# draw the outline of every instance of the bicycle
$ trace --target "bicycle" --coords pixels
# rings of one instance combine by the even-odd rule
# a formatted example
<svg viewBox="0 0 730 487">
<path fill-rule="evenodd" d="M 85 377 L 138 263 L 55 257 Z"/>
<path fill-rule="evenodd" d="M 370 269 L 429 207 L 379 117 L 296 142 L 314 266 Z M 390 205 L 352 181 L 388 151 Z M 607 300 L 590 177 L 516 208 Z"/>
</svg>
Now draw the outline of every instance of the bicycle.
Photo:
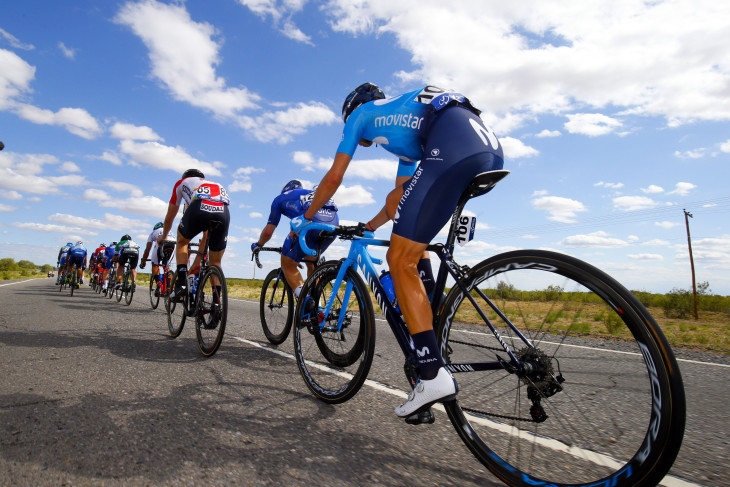
<svg viewBox="0 0 730 487">
<path fill-rule="evenodd" d="M 107 288 L 105 292 L 105 297 L 111 299 L 114 297 L 116 289 L 116 277 L 117 265 L 114 261 L 108 270 L 108 279 Z"/>
<path fill-rule="evenodd" d="M 427 246 L 441 259 L 432 300 L 434 327 L 446 366 L 458 381 L 458 396 L 441 403 L 464 444 L 485 467 L 508 485 L 641 486 L 657 484 L 669 470 L 680 448 L 685 424 L 685 399 L 681 376 L 670 347 L 653 318 L 630 292 L 599 269 L 564 254 L 537 250 L 518 250 L 493 256 L 472 267 L 458 265 L 453 258 L 455 240 L 466 242 L 473 237 L 475 218 L 460 215 L 468 199 L 486 193 L 509 172 L 500 170 L 479 174 L 463 194 L 454 213 L 446 243 Z M 367 246 L 389 246 L 389 241 L 377 240 L 363 227 L 335 227 L 311 223 L 302 232 L 323 229 L 351 242 L 348 258 L 319 267 L 305 282 L 295 314 L 294 344 L 298 367 L 309 390 L 320 400 L 332 404 L 349 400 L 361 387 L 372 364 L 375 336 L 373 308 L 358 267 L 363 273 L 405 357 L 404 369 L 411 388 L 418 380 L 416 356 L 407 327 L 380 283 L 373 263 L 382 263 L 368 254 Z M 432 414 L 428 409 L 405 419 L 412 424 L 433 422 Z M 585 329 L 589 321 L 596 319 L 609 330 L 596 339 L 596 329 Z M 448 277 L 455 281 L 446 298 L 441 297 Z"/>
<path fill-rule="evenodd" d="M 159 304 L 160 296 L 164 297 L 168 295 L 172 289 L 171 285 L 174 272 L 170 269 L 167 264 L 172 255 L 175 242 L 166 240 L 158 248 L 158 276 L 150 275 L 149 292 L 149 297 L 151 306 L 153 310 L 157 308 Z"/>
<path fill-rule="evenodd" d="M 116 301 L 120 303 L 123 297 L 126 305 L 130 305 L 135 291 L 136 286 L 132 270 L 129 259 L 123 264 L 121 281 L 115 284 L 111 291 L 116 295 Z M 114 275 L 116 282 L 116 271 Z"/>
<path fill-rule="evenodd" d="M 179 336 L 188 317 L 195 317 L 196 336 L 199 348 L 202 354 L 207 357 L 214 355 L 220 346 L 223 338 L 227 319 L 227 285 L 222 269 L 216 265 L 209 265 L 207 257 L 208 251 L 208 243 L 207 238 L 203 251 L 190 249 L 190 254 L 201 255 L 202 259 L 200 269 L 195 273 L 188 276 L 188 291 L 182 296 L 171 296 L 170 292 L 165 297 L 165 306 L 167 314 L 168 327 L 170 334 L 173 338 Z M 174 273 L 169 289 L 174 289 L 178 273 Z M 207 230 L 213 229 L 217 223 L 213 223 Z"/>
</svg>

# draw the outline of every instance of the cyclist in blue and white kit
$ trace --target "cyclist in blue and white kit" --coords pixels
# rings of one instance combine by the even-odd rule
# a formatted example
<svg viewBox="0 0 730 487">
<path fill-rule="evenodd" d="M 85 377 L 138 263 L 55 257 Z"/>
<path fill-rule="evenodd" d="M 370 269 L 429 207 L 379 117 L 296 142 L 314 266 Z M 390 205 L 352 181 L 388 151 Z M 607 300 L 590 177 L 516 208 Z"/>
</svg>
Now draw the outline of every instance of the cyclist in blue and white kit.
<svg viewBox="0 0 730 487">
<path fill-rule="evenodd" d="M 450 218 L 462 193 L 477 174 L 503 168 L 503 151 L 494 133 L 483 124 L 479 113 L 463 95 L 429 85 L 389 99 L 376 85 L 365 83 L 354 90 L 346 98 L 342 111 L 345 127 L 331 167 L 319 185 L 310 208 L 300 217 L 292 220 L 292 230 L 297 232 L 307 225 L 314 215 L 336 191 L 358 145 L 369 148 L 374 142 L 400 158 L 395 188 L 387 197 L 385 206 L 366 226 L 372 231 L 391 219 L 395 221 L 387 257 L 396 295 L 419 357 L 419 381 L 406 402 L 395 410 L 398 416 L 407 417 L 426 409 L 435 402 L 454 396 L 457 391 L 456 382 L 444 365 L 433 329 L 431 309 L 424 284 L 419 276 L 419 261 L 423 261 L 426 247 Z M 421 270 L 431 274 L 430 263 L 421 262 Z"/>
<path fill-rule="evenodd" d="M 257 242 L 252 243 L 251 248 L 252 252 L 270 240 L 280 220 L 282 214 L 291 219 L 302 215 L 310 207 L 314 193 L 312 190 L 304 189 L 300 181 L 292 180 L 285 185 L 280 194 L 273 200 L 267 224 L 262 231 Z M 281 267 L 288 284 L 294 291 L 294 295 L 298 299 L 303 284 L 303 280 L 298 268 L 298 263 L 304 261 L 307 266 L 308 276 L 314 268 L 315 258 L 305 255 L 298 243 L 298 235 L 290 232 L 283 244 L 281 254 Z M 314 214 L 313 221 L 335 225 L 339 223 L 337 208 L 333 200 L 329 200 Z M 322 238 L 319 232 L 312 232 L 306 235 L 307 247 L 324 252 L 334 240 L 334 237 Z"/>
<path fill-rule="evenodd" d="M 66 267 L 67 271 L 70 271 L 73 265 L 77 265 L 77 281 L 76 288 L 79 288 L 82 283 L 83 285 L 83 277 L 87 261 L 87 249 L 82 241 L 77 241 L 76 244 L 71 247 L 68 252 Z"/>
<path fill-rule="evenodd" d="M 68 243 L 60 248 L 57 260 L 57 267 L 58 267 L 56 284 L 58 285 L 60 281 L 62 273 L 66 263 L 67 256 L 69 251 L 73 245 L 70 241 Z"/>
</svg>

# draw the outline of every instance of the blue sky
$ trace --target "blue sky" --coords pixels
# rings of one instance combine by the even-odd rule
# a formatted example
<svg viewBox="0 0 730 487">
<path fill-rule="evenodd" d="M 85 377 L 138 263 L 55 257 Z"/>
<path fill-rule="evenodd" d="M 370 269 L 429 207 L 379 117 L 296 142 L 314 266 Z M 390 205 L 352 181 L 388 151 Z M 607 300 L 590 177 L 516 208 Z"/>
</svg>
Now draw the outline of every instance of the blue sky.
<svg viewBox="0 0 730 487">
<path fill-rule="evenodd" d="M 502 1 L 269 0 L 70 2 L 30 0 L 5 4 L 0 19 L 0 138 L 6 145 L 0 156 L 0 256 L 53 264 L 60 245 L 79 238 L 93 246 L 129 233 L 141 243 L 164 215 L 172 186 L 184 169 L 197 167 L 227 188 L 232 197 L 230 234 L 223 268 L 231 277 L 253 277 L 249 248 L 265 224 L 271 202 L 285 182 L 294 178 L 316 185 L 330 165 L 342 132 L 340 109 L 347 92 L 364 81 L 377 83 L 391 96 L 428 84 L 464 92 L 483 112 L 482 117 L 500 137 L 510 175 L 491 192 L 467 205 L 479 224 L 475 240 L 456 253 L 462 263 L 474 263 L 499 252 L 519 248 L 547 248 L 574 255 L 604 269 L 631 289 L 665 292 L 674 287 L 692 287 L 683 207 L 693 214 L 690 225 L 698 281 L 708 281 L 714 293 L 730 294 L 730 50 L 730 3 L 713 1 Z M 397 162 L 386 150 L 360 147 L 335 198 L 344 222 L 367 221 L 378 212 L 394 180 Z M 281 244 L 288 228 L 282 221 L 271 244 Z M 327 257 L 342 257 L 345 247 L 335 243 Z M 377 233 L 388 237 L 389 225 Z"/>
</svg>

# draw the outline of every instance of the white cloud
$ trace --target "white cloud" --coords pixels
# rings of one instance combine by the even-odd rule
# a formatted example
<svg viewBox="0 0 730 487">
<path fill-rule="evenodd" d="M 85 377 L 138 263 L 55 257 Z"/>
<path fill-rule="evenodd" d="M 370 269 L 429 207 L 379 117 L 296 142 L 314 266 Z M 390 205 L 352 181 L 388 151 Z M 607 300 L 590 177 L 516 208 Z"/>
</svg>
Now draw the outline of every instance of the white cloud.
<svg viewBox="0 0 730 487">
<path fill-rule="evenodd" d="M 14 36 L 6 31 L 0 27 L 0 37 L 6 40 L 13 48 L 25 50 L 32 50 L 35 48 L 32 44 L 28 44 L 24 43 L 19 40 Z"/>
<path fill-rule="evenodd" d="M 258 212 L 250 212 L 249 215 L 250 218 L 262 218 L 264 215 L 262 213 Z"/>
<path fill-rule="evenodd" d="M 561 245 L 572 247 L 613 248 L 629 245 L 628 243 L 620 239 L 611 237 L 605 231 L 598 231 L 585 235 L 576 235 L 567 237 L 560 242 Z"/>
<path fill-rule="evenodd" d="M 661 193 L 665 191 L 662 187 L 652 184 L 645 188 L 640 188 L 642 192 L 646 193 L 647 194 L 652 194 Z"/>
<path fill-rule="evenodd" d="M 675 157 L 682 159 L 698 159 L 704 157 L 705 153 L 706 153 L 707 149 L 703 148 L 698 148 L 698 149 L 683 151 L 684 152 L 676 151 L 674 153 Z"/>
<path fill-rule="evenodd" d="M 632 211 L 646 209 L 655 207 L 659 204 L 650 198 L 642 196 L 621 196 L 612 199 L 615 208 L 621 210 L 628 211 Z"/>
<path fill-rule="evenodd" d="M 204 172 L 207 176 L 221 176 L 219 168 L 224 165 L 218 161 L 212 163 L 201 161 L 191 156 L 182 148 L 178 146 L 174 147 L 165 145 L 152 141 L 140 143 L 130 140 L 121 140 L 119 146 L 121 151 L 135 161 L 147 165 L 160 169 L 170 170 L 180 174 L 190 168 L 197 168 Z"/>
<path fill-rule="evenodd" d="M 511 137 L 505 137 L 499 137 L 499 141 L 502 145 L 505 157 L 512 159 L 532 157 L 539 155 L 539 151 L 531 147 L 524 144 L 521 140 Z"/>
<path fill-rule="evenodd" d="M 690 191 L 697 188 L 697 185 L 687 182 L 679 182 L 675 185 L 675 189 L 667 194 L 677 194 L 681 196 L 685 196 L 689 194 Z"/>
<path fill-rule="evenodd" d="M 187 102 L 194 106 L 210 110 L 217 115 L 225 117 L 233 117 L 242 110 L 256 107 L 260 97 L 243 88 L 227 86 L 226 80 L 216 73 L 216 67 L 221 61 L 219 54 L 221 45 L 212 38 L 219 34 L 211 24 L 192 20 L 184 5 L 168 5 L 152 0 L 134 3 L 129 2 L 122 6 L 117 15 L 115 21 L 128 27 L 141 39 L 149 50 L 153 76 L 159 80 L 177 100 Z"/>
<path fill-rule="evenodd" d="M 485 8 L 482 0 L 467 0 L 445 3 L 438 0 L 403 1 L 399 2 L 332 0 L 326 10 L 334 30 L 356 36 L 366 34 L 394 36 L 399 46 L 408 53 L 415 69 L 398 73 L 399 79 L 408 84 L 428 80 L 440 86 L 452 87 L 468 95 L 477 107 L 493 112 L 485 117 L 503 134 L 503 120 L 593 108 L 624 107 L 624 112 L 650 116 L 660 116 L 675 125 L 697 120 L 730 120 L 730 102 L 724 90 L 730 79 L 727 68 L 730 54 L 724 50 L 730 4 L 713 0 L 617 3 L 610 0 L 598 0 L 579 4 L 560 2 L 503 3 Z M 592 125 L 595 130 L 612 130 L 617 127 L 604 124 Z M 502 119 L 493 124 L 492 118 Z"/>
<path fill-rule="evenodd" d="M 62 53 L 65 57 L 72 60 L 75 58 L 76 50 L 68 47 L 62 42 L 58 42 L 58 46 Z"/>
<path fill-rule="evenodd" d="M 730 153 L 730 139 L 728 139 L 728 140 L 721 144 L 720 146 L 720 150 L 725 153 Z"/>
<path fill-rule="evenodd" d="M 625 185 L 622 183 L 612 183 L 606 182 L 600 181 L 602 182 L 595 183 L 594 186 L 599 187 L 601 187 L 613 189 L 619 189 L 623 187 Z"/>
<path fill-rule="evenodd" d="M 234 178 L 242 178 L 246 177 L 246 178 L 252 174 L 260 173 L 264 173 L 265 169 L 261 168 L 257 168 L 250 166 L 242 167 L 237 169 L 233 174 Z"/>
<path fill-rule="evenodd" d="M 597 113 L 590 114 L 584 113 L 579 114 L 568 114 L 567 117 L 570 120 L 563 125 L 569 133 L 586 135 L 591 136 L 598 136 L 610 133 L 621 127 L 622 123 L 616 119 Z"/>
<path fill-rule="evenodd" d="M 328 125 L 338 121 L 339 117 L 324 104 L 317 102 L 302 103 L 300 102 L 284 110 L 265 113 L 256 117 L 242 116 L 237 119 L 240 127 L 248 131 L 253 137 L 262 142 L 276 142 L 282 144 L 292 141 L 294 135 L 305 133 L 308 128 L 315 125 Z"/>
<path fill-rule="evenodd" d="M 109 213 L 105 213 L 103 219 L 92 219 L 85 217 L 80 217 L 67 214 L 55 213 L 46 218 L 50 221 L 64 225 L 86 229 L 117 230 L 124 231 L 130 229 L 146 228 L 149 224 L 145 221 L 133 219 Z"/>
<path fill-rule="evenodd" d="M 670 242 L 660 239 L 653 239 L 642 243 L 642 245 L 653 246 L 669 246 Z"/>
<path fill-rule="evenodd" d="M 533 200 L 533 206 L 538 209 L 546 211 L 550 214 L 549 219 L 555 221 L 566 223 L 572 223 L 576 221 L 577 213 L 587 211 L 584 205 L 579 201 L 567 198 L 554 196 L 543 196 Z"/>
<path fill-rule="evenodd" d="M 13 190 L 21 187 L 25 192 L 39 194 L 55 194 L 60 191 L 59 187 L 66 186 L 78 186 L 87 184 L 85 177 L 78 175 L 52 176 L 42 176 L 44 165 L 59 164 L 58 159 L 54 156 L 46 154 L 23 154 L 0 152 L 0 188 L 5 188 Z"/>
<path fill-rule="evenodd" d="M 547 129 L 543 130 L 537 134 L 535 136 L 539 138 L 548 138 L 557 137 L 561 136 L 561 132 L 557 130 L 551 131 Z"/>
<path fill-rule="evenodd" d="M 132 124 L 117 122 L 110 128 L 110 135 L 115 138 L 120 139 L 127 139 L 139 141 L 165 141 L 149 127 L 145 126 L 136 126 Z"/>
<path fill-rule="evenodd" d="M 659 254 L 643 253 L 638 254 L 628 254 L 627 256 L 632 259 L 646 261 L 659 261 L 664 260 L 663 256 Z"/>
<path fill-rule="evenodd" d="M 80 172 L 81 168 L 76 164 L 72 162 L 66 162 L 62 163 L 59 169 L 64 172 Z"/>
<path fill-rule="evenodd" d="M 337 190 L 333 198 L 338 207 L 355 206 L 363 206 L 375 203 L 375 200 L 370 192 L 368 191 L 361 185 L 347 186 L 343 184 Z"/>
<path fill-rule="evenodd" d="M 225 187 L 230 192 L 234 192 L 243 191 L 250 192 L 252 189 L 252 183 L 243 181 L 236 180 L 232 183 Z"/>
<path fill-rule="evenodd" d="M 90 115 L 86 110 L 78 108 L 61 108 L 56 112 L 31 105 L 22 103 L 18 103 L 14 105 L 13 111 L 22 118 L 37 124 L 62 126 L 71 133 L 86 139 L 94 139 L 102 133 L 102 128 L 93 116 Z"/>
<path fill-rule="evenodd" d="M 311 37 L 305 34 L 295 25 L 291 19 L 293 15 L 301 11 L 307 0 L 285 0 L 281 1 L 273 0 L 237 0 L 240 4 L 248 8 L 257 15 L 263 18 L 270 16 L 280 32 L 290 39 L 307 44 L 312 45 Z"/>
<path fill-rule="evenodd" d="M 44 224 L 31 222 L 25 223 L 21 222 L 17 222 L 12 225 L 25 230 L 28 230 L 49 233 L 56 233 L 77 234 L 87 236 L 93 236 L 98 235 L 98 232 L 83 229 L 83 228 L 64 225 L 48 224 Z"/>
<path fill-rule="evenodd" d="M 91 188 L 84 191 L 82 197 L 87 200 L 91 200 L 104 201 L 110 199 L 110 196 L 105 191 Z"/>
<path fill-rule="evenodd" d="M 15 207 L 3 204 L 0 204 L 0 212 L 11 212 L 16 210 L 17 208 Z"/>
<path fill-rule="evenodd" d="M 3 193 L 3 199 L 10 200 L 18 200 L 23 198 L 22 194 L 16 191 L 12 190 L 4 192 Z"/>
<path fill-rule="evenodd" d="M 670 229 L 680 224 L 676 222 L 667 221 L 663 221 L 661 222 L 655 222 L 654 225 L 665 229 Z"/>
<path fill-rule="evenodd" d="M 385 180 L 395 182 L 398 164 L 397 160 L 389 159 L 372 159 L 368 160 L 362 159 L 354 159 L 349 165 L 345 175 L 346 178 L 355 177 L 371 180 Z M 322 169 L 327 169 L 332 165 L 332 160 L 326 159 L 324 161 L 320 158 L 320 162 L 326 162 L 327 166 Z M 318 167 L 322 167 L 320 164 Z"/>
</svg>

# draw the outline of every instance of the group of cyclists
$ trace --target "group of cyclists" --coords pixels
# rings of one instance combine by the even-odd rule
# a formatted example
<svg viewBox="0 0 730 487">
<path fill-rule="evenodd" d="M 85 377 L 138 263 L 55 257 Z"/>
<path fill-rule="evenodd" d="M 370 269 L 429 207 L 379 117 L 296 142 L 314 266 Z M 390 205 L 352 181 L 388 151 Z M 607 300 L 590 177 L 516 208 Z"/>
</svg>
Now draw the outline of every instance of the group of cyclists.
<svg viewBox="0 0 730 487">
<path fill-rule="evenodd" d="M 464 95 L 432 86 L 427 86 L 388 99 L 379 87 L 365 82 L 347 96 L 342 108 L 343 132 L 331 166 L 315 189 L 304 188 L 298 180 L 290 180 L 273 200 L 268 220 L 259 237 L 251 246 L 252 253 L 270 240 L 283 214 L 291 219 L 291 230 L 282 247 L 281 266 L 287 282 L 298 298 L 304 282 L 297 265 L 304 261 L 310 273 L 314 265 L 312 258 L 304 255 L 298 243 L 298 234 L 313 221 L 338 225 L 338 208 L 332 199 L 340 184 L 357 147 L 378 144 L 399 158 L 394 190 L 388 194 L 384 206 L 365 226 L 371 232 L 392 219 L 393 229 L 387 257 L 396 297 L 419 357 L 419 380 L 407 401 L 394 410 L 399 417 L 407 417 L 457 393 L 456 381 L 444 365 L 433 328 L 429 298 L 434 282 L 427 246 L 451 216 L 463 191 L 477 174 L 503 168 L 503 153 L 495 135 L 483 124 L 478 111 Z M 188 266 L 190 240 L 200 233 L 208 240 L 210 264 L 220 266 L 226 247 L 230 219 L 228 194 L 222 185 L 209 179 L 198 169 L 188 169 L 175 184 L 164 220 L 155 225 L 141 259 L 141 269 L 151 253 L 154 279 L 158 279 L 157 267 L 164 258 L 164 248 L 170 254 L 173 240 L 177 265 L 175 285 L 169 298 L 178 299 L 187 293 L 188 274 L 198 263 Z M 92 255 L 90 264 L 102 278 L 106 291 L 110 272 L 119 275 L 119 269 L 128 260 L 135 276 L 140 247 L 126 234 L 117 242 L 99 246 Z M 87 250 L 81 242 L 63 247 L 59 253 L 59 271 L 76 262 L 83 277 Z M 323 250 L 332 243 L 332 238 L 312 231 L 306 235 L 308 247 Z M 181 203 L 186 206 L 175 236 L 170 233 Z"/>
</svg>

